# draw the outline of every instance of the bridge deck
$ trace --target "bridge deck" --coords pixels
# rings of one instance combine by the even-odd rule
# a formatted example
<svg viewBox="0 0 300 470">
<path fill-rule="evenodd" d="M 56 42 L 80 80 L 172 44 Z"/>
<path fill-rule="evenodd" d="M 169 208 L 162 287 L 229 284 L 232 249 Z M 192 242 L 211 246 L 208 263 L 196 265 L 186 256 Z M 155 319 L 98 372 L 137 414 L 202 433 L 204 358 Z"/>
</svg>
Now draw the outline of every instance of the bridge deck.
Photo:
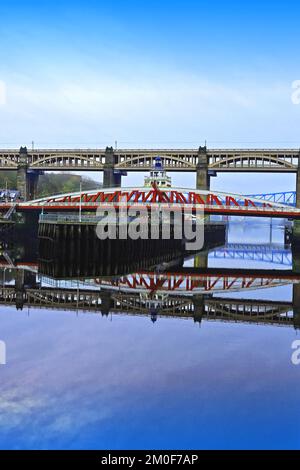
<svg viewBox="0 0 300 470">
<path fill-rule="evenodd" d="M 16 170 L 20 164 L 25 162 L 29 169 L 46 171 L 51 170 L 66 171 L 70 169 L 84 171 L 95 171 L 104 170 L 106 164 L 109 160 L 117 170 L 140 171 L 147 171 L 153 166 L 154 158 L 160 156 L 165 169 L 169 171 L 196 171 L 201 159 L 201 152 L 197 149 L 109 149 L 108 153 L 106 149 L 41 149 L 29 150 L 24 154 L 20 154 L 20 150 L 13 150 L 1 149 L 0 154 L 0 170 Z M 248 171 L 279 172 L 296 172 L 298 168 L 299 149 L 210 149 L 202 148 L 207 158 L 209 168 L 219 172 L 233 171 L 238 172 Z"/>
</svg>

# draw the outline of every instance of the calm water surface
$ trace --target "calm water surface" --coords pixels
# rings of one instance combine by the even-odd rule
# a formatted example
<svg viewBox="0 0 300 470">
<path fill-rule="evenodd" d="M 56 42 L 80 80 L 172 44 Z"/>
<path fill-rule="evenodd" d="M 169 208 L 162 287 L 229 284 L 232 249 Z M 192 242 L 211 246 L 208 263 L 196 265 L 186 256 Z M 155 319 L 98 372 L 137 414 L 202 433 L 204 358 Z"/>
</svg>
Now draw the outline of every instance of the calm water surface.
<svg viewBox="0 0 300 470">
<path fill-rule="evenodd" d="M 300 412 L 299 399 L 300 367 L 291 363 L 292 343 L 300 335 L 293 321 L 293 305 L 280 314 L 283 319 L 259 321 L 221 316 L 208 319 L 205 314 L 200 323 L 191 317 L 181 318 L 160 315 L 150 306 L 152 317 L 136 310 L 134 314 L 110 312 L 107 316 L 74 308 L 30 307 L 25 304 L 18 311 L 14 304 L 4 300 L 2 292 L 0 311 L 0 339 L 6 342 L 8 362 L 0 367 L 0 448 L 127 449 L 134 448 L 213 449 L 236 448 L 300 448 Z M 227 242 L 228 250 L 212 250 L 208 257 L 208 268 L 220 268 L 252 270 L 292 270 L 292 256 L 289 248 L 283 245 L 283 228 L 276 224 L 270 233 L 270 225 L 259 222 L 248 224 L 230 224 Z M 293 298 L 293 285 L 286 281 L 274 287 L 221 291 L 213 292 L 213 297 L 258 301 L 262 300 L 291 303 Z M 2 285 L 15 286 L 17 281 L 2 269 Z M 194 260 L 185 260 L 184 267 L 194 266 Z M 68 286 L 77 285 L 75 281 L 66 281 Z M 233 246 L 241 243 L 249 248 Z"/>
</svg>

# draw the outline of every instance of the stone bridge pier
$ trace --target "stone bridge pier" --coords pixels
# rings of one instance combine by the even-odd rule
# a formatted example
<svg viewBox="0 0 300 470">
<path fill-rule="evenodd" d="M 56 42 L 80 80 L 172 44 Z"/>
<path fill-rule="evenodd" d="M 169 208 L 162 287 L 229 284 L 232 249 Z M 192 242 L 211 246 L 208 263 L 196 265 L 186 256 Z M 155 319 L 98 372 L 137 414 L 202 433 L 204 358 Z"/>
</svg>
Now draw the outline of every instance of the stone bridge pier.
<svg viewBox="0 0 300 470">
<path fill-rule="evenodd" d="M 26 147 L 21 147 L 19 153 L 17 175 L 17 190 L 20 191 L 21 197 L 26 201 L 34 199 L 37 197 L 37 188 L 39 176 L 43 172 L 39 170 L 32 170 L 28 169 L 29 163 L 29 158 L 28 153 Z"/>
<path fill-rule="evenodd" d="M 121 187 L 121 177 L 122 173 L 118 170 L 115 170 L 115 162 L 116 164 L 114 152 L 112 147 L 106 147 L 105 156 L 105 161 L 103 175 L 103 186 L 104 188 L 115 187 Z"/>
<path fill-rule="evenodd" d="M 203 190 L 209 190 L 210 188 L 210 178 L 208 170 L 208 162 L 209 164 L 206 146 L 201 147 L 200 145 L 198 152 L 198 162 L 196 172 L 196 189 Z"/>
</svg>

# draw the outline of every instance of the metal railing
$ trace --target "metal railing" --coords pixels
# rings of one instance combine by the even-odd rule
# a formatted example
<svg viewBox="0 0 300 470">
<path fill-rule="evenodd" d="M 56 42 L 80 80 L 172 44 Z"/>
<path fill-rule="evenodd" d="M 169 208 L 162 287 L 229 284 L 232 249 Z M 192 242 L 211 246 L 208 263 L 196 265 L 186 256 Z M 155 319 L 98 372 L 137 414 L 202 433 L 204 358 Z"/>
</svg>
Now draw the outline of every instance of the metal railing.
<svg viewBox="0 0 300 470">
<path fill-rule="evenodd" d="M 154 207 L 160 210 L 167 209 L 184 209 L 186 208 L 204 210 L 221 210 L 236 212 L 242 211 L 255 212 L 259 211 L 264 212 L 268 212 L 272 211 L 285 213 L 286 212 L 300 213 L 300 209 L 292 206 L 285 206 L 283 207 L 279 205 L 273 206 L 269 205 L 263 206 L 243 205 L 239 206 L 233 205 L 204 204 L 182 203 L 158 203 L 147 202 L 143 203 L 139 202 L 132 202 L 112 202 L 111 203 L 105 202 L 82 202 L 82 207 L 86 208 L 87 207 L 92 209 L 97 208 L 104 209 L 133 207 L 138 208 Z M 79 208 L 80 204 L 77 202 L 51 202 L 38 206 L 42 208 L 60 207 Z"/>
<path fill-rule="evenodd" d="M 39 219 L 39 223 L 52 223 L 50 222 L 56 223 L 60 223 L 64 222 L 69 223 L 75 222 L 78 223 L 97 223 L 101 221 L 102 217 L 94 215 L 87 215 L 81 214 L 83 215 L 75 214 L 59 214 L 61 213 L 50 214 L 46 213 L 48 214 L 40 214 Z"/>
</svg>

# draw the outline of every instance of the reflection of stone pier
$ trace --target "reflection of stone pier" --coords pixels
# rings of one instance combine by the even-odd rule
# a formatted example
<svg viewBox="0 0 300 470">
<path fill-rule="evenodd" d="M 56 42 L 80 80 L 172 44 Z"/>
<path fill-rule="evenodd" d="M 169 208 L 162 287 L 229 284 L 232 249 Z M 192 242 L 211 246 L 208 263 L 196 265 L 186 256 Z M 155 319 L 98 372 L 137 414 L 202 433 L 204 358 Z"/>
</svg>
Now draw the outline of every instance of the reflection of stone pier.
<svg viewBox="0 0 300 470">
<path fill-rule="evenodd" d="M 99 295 L 101 299 L 101 314 L 104 315 L 108 315 L 113 304 L 112 295 L 112 293 L 108 290 L 102 290 Z"/>
<path fill-rule="evenodd" d="M 193 307 L 194 317 L 194 322 L 196 322 L 201 323 L 203 316 L 204 314 L 205 316 L 205 304 L 203 295 L 194 295 L 192 298 Z"/>
<path fill-rule="evenodd" d="M 204 269 L 208 267 L 208 251 L 204 251 L 204 252 L 199 253 L 195 256 L 194 261 L 194 267 L 197 268 L 204 268 Z"/>
</svg>

